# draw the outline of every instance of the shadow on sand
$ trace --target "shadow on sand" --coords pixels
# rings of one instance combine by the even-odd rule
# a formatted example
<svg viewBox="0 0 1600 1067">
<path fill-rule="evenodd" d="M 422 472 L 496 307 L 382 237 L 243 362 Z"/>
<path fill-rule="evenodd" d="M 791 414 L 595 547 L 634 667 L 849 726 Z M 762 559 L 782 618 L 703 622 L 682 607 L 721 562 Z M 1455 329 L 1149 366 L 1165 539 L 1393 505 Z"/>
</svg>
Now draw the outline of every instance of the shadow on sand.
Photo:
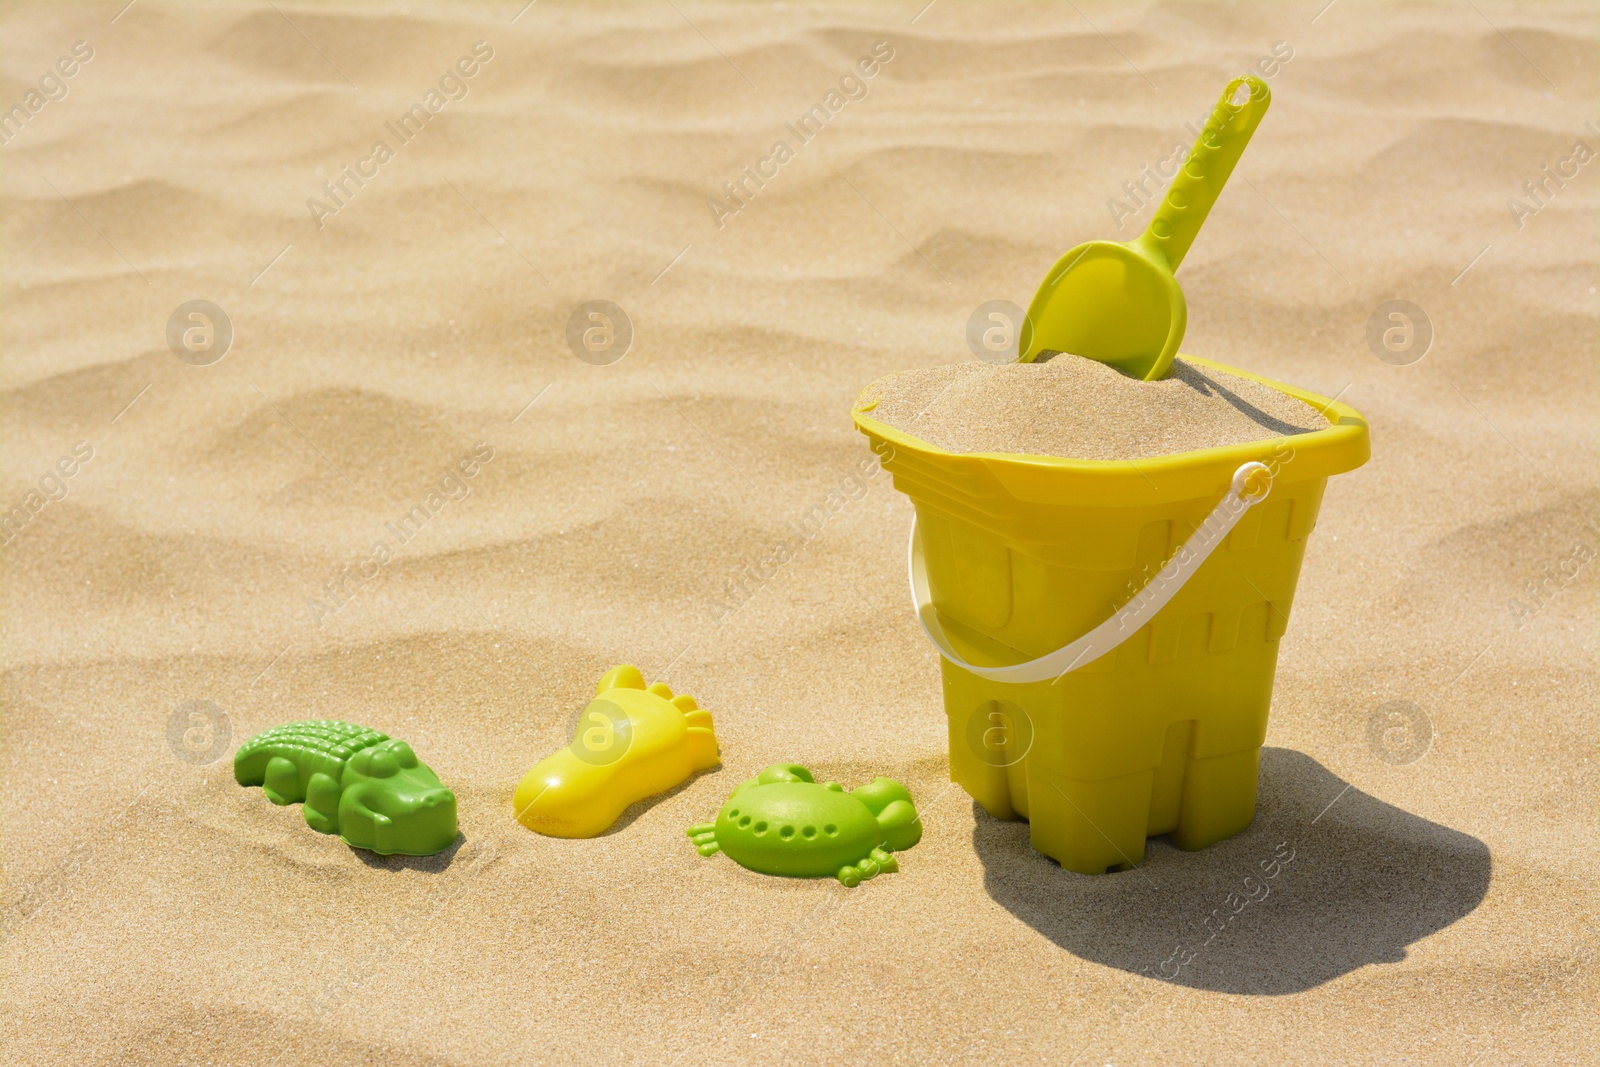
<svg viewBox="0 0 1600 1067">
<path fill-rule="evenodd" d="M 1490 886 L 1491 856 L 1483 841 L 1395 808 L 1350 786 L 1311 758 L 1294 750 L 1263 748 L 1257 819 L 1245 833 L 1196 853 L 1181 853 L 1163 838 L 1151 839 L 1143 863 L 1125 872 L 1095 876 L 1073 875 L 1030 848 L 1027 823 L 998 821 L 975 806 L 974 846 L 985 867 L 985 888 L 997 902 L 1062 948 L 1083 959 L 1192 988 L 1235 994 L 1279 995 L 1306 991 L 1368 964 L 1402 961 L 1407 946 L 1448 926 L 1476 909 Z"/>
<path fill-rule="evenodd" d="M 438 875 L 449 869 L 466 842 L 465 835 L 459 833 L 453 843 L 437 854 L 426 856 L 414 856 L 398 854 L 382 855 L 363 848 L 351 848 L 356 856 L 370 868 L 389 870 L 414 870 Z"/>
</svg>

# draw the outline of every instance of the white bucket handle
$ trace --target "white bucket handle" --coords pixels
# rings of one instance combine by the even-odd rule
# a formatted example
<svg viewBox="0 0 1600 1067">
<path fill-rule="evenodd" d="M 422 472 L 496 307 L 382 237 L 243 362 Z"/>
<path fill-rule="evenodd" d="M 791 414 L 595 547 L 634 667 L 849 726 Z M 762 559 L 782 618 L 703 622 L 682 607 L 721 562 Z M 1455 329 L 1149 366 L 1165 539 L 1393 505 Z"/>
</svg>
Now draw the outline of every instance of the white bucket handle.
<svg viewBox="0 0 1600 1067">
<path fill-rule="evenodd" d="M 986 667 L 969 664 L 956 652 L 945 633 L 932 602 L 915 516 L 912 522 L 908 555 L 908 568 L 914 609 L 930 640 L 949 662 L 975 675 L 998 683 L 1025 684 L 1058 677 L 1088 664 L 1113 651 L 1160 611 L 1179 591 L 1252 506 L 1262 501 L 1270 491 L 1272 474 L 1267 465 L 1251 460 L 1235 470 L 1229 489 L 1196 531 L 1130 601 L 1106 620 L 1080 638 L 1051 653 L 1023 663 L 999 667 Z M 1248 483 L 1259 471 L 1267 475 L 1266 487 L 1252 493 Z"/>
</svg>

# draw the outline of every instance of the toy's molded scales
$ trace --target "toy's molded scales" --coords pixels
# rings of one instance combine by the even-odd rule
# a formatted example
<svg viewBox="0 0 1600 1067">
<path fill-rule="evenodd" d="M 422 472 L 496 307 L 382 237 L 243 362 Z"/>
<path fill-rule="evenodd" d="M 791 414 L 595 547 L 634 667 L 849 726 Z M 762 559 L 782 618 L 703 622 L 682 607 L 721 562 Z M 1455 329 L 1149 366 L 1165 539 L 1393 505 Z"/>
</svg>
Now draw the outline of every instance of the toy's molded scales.
<svg viewBox="0 0 1600 1067">
<path fill-rule="evenodd" d="M 347 844 L 383 854 L 432 855 L 448 847 L 458 836 L 456 799 L 430 768 L 420 763 L 409 745 L 368 728 L 338 721 L 320 720 L 281 724 L 242 744 L 234 759 L 236 781 L 245 786 L 260 785 L 273 804 L 284 805 L 303 802 L 306 823 L 319 832 L 339 835 Z"/>
<path fill-rule="evenodd" d="M 796 764 L 775 764 L 736 787 L 714 823 L 690 827 L 687 832 L 703 857 L 722 851 L 740 865 L 762 873 L 795 877 L 836 877 L 850 888 L 878 873 L 898 871 L 898 863 L 890 853 L 911 848 L 920 841 L 923 828 L 909 793 L 901 783 L 883 776 L 847 793 L 837 782 L 816 783 L 810 771 Z"/>
</svg>

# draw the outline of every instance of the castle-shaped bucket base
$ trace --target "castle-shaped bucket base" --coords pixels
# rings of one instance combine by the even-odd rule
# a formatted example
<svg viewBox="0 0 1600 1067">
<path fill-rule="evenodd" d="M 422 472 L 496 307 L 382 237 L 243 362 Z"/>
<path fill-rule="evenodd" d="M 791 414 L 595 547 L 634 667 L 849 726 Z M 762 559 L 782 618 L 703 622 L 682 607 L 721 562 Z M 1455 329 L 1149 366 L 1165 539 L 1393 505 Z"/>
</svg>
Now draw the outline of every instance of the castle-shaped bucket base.
<svg viewBox="0 0 1600 1067">
<path fill-rule="evenodd" d="M 1174 659 L 1151 665 L 1152 629 L 1147 627 L 1102 662 L 1053 682 L 1000 686 L 944 662 L 943 673 L 952 779 L 995 818 L 1029 820 L 1033 847 L 1072 871 L 1089 874 L 1125 869 L 1143 860 L 1146 838 L 1166 834 L 1180 849 L 1198 850 L 1245 830 L 1254 818 L 1261 743 L 1264 738 L 1280 629 L 1270 623 L 1277 609 L 1266 602 L 1240 613 L 1234 648 L 1211 652 L 1213 617 L 1197 616 L 1178 632 Z"/>
</svg>

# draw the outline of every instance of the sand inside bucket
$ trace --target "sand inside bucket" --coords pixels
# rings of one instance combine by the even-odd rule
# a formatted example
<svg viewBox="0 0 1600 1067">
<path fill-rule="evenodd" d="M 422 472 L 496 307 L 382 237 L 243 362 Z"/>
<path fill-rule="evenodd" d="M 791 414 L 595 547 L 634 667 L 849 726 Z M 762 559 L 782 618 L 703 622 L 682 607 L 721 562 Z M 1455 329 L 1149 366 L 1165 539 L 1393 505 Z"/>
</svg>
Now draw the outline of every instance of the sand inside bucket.
<svg viewBox="0 0 1600 1067">
<path fill-rule="evenodd" d="M 1331 425 L 1318 411 L 1299 400 L 1254 381 L 1175 359 L 1167 379 L 1143 382 L 1096 361 L 1062 354 L 1041 363 L 992 364 L 979 361 L 905 371 L 877 379 L 863 393 L 863 401 L 878 401 L 870 416 L 949 452 L 995 452 L 1099 460 L 1130 460 L 1311 432 Z"/>
</svg>

